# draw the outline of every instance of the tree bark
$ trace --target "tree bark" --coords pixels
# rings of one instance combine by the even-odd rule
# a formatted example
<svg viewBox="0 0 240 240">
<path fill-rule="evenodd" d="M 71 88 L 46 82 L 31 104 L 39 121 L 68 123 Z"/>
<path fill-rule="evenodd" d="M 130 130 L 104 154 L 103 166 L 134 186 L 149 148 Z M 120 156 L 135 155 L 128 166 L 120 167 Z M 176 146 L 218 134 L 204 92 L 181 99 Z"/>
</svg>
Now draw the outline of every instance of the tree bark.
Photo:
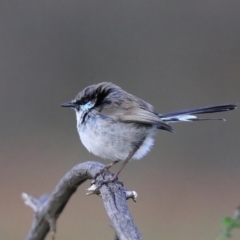
<svg viewBox="0 0 240 240">
<path fill-rule="evenodd" d="M 37 199 L 25 193 L 22 194 L 25 204 L 32 208 L 35 214 L 29 233 L 27 235 L 26 240 L 44 240 L 49 231 L 50 231 L 53 240 L 56 232 L 56 223 L 59 216 L 72 195 L 82 183 L 89 179 L 95 179 L 92 185 L 88 190 L 87 195 L 92 194 L 100 194 L 102 197 L 104 205 L 111 222 L 111 225 L 114 229 L 116 234 L 115 239 L 124 240 L 141 240 L 142 238 L 137 228 L 134 224 L 133 219 L 129 211 L 126 201 L 128 198 L 132 198 L 135 202 L 137 196 L 136 192 L 126 190 L 121 182 L 116 181 L 112 183 L 106 183 L 102 184 L 103 182 L 112 178 L 114 174 L 108 171 L 101 173 L 95 178 L 96 174 L 105 166 L 101 163 L 89 161 L 77 165 L 70 170 L 60 181 L 55 188 L 52 193 L 48 195 L 44 195 Z"/>
</svg>

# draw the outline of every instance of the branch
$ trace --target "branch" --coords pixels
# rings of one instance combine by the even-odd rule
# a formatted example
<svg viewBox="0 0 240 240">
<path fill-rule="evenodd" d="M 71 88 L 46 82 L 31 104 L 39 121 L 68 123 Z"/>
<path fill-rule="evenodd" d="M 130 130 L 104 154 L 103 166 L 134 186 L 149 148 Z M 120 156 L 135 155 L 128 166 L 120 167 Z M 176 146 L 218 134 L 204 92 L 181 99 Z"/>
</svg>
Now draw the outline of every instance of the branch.
<svg viewBox="0 0 240 240">
<path fill-rule="evenodd" d="M 25 193 L 21 194 L 24 201 L 27 206 L 31 207 L 35 214 L 31 228 L 25 240 L 43 240 L 49 231 L 54 239 L 56 228 L 56 222 L 59 216 L 72 195 L 76 191 L 77 187 L 88 179 L 94 179 L 95 175 L 105 166 L 97 162 L 86 162 L 77 165 L 70 170 L 60 181 L 56 187 L 50 195 L 44 195 L 37 199 Z M 142 238 L 136 226 L 134 225 L 133 220 L 126 203 L 126 199 L 131 198 L 135 201 L 137 196 L 136 192 L 127 191 L 119 181 L 115 182 L 102 185 L 100 184 L 105 180 L 111 179 L 114 174 L 108 171 L 97 176 L 93 183 L 94 183 L 88 190 L 87 195 L 92 194 L 101 194 L 105 208 L 110 219 L 111 225 L 114 229 L 116 234 L 116 239 L 123 240 L 141 240 Z"/>
</svg>

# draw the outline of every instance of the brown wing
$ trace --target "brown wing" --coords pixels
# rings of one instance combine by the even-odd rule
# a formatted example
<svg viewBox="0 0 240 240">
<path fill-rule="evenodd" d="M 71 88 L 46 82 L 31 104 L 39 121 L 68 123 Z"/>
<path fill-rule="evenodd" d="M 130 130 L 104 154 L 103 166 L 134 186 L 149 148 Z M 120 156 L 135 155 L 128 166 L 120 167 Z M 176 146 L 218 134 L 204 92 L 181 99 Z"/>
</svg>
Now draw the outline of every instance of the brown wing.
<svg viewBox="0 0 240 240">
<path fill-rule="evenodd" d="M 145 109 L 139 108 L 131 108 L 124 112 L 125 113 L 119 116 L 119 120 L 123 122 L 134 123 L 146 124 L 155 125 L 159 128 L 165 130 L 172 132 L 174 132 L 173 131 L 172 127 L 165 123 L 161 121 L 159 117 L 155 114 L 152 112 Z"/>
</svg>

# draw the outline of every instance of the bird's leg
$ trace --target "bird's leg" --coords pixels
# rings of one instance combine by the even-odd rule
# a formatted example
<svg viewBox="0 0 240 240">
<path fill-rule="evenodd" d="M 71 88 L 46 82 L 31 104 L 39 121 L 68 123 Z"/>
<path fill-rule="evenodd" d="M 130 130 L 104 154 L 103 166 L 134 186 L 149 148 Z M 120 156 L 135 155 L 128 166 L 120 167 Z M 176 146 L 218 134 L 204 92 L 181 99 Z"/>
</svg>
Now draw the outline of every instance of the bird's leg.
<svg viewBox="0 0 240 240">
<path fill-rule="evenodd" d="M 117 164 L 120 160 L 116 160 L 111 163 L 106 165 L 105 165 L 104 169 L 107 170 L 109 170 L 113 165 Z"/>
<path fill-rule="evenodd" d="M 106 165 L 97 173 L 96 174 L 94 177 L 94 179 L 99 175 L 108 170 L 114 165 L 118 163 L 120 160 L 116 160 L 111 163 Z"/>
<path fill-rule="evenodd" d="M 101 182 L 99 186 L 93 191 L 96 192 L 97 192 L 103 184 L 110 183 L 116 181 L 118 178 L 118 176 L 123 169 L 134 154 L 135 153 L 137 149 L 134 149 L 134 151 L 132 151 L 124 161 L 121 167 L 118 172 L 114 175 L 112 179 L 105 180 Z M 106 170 L 107 170 L 114 165 L 120 161 L 118 160 L 117 160 L 113 162 L 112 163 L 107 165 L 103 168 L 95 175 L 94 179 L 96 179 L 97 176 Z"/>
<path fill-rule="evenodd" d="M 113 178 L 104 182 L 105 183 L 112 182 L 118 179 L 118 176 L 126 165 L 131 158 L 134 154 L 136 151 L 136 149 L 130 153 L 126 159 L 126 161 L 125 159 L 121 167 L 117 173 L 115 174 Z"/>
</svg>

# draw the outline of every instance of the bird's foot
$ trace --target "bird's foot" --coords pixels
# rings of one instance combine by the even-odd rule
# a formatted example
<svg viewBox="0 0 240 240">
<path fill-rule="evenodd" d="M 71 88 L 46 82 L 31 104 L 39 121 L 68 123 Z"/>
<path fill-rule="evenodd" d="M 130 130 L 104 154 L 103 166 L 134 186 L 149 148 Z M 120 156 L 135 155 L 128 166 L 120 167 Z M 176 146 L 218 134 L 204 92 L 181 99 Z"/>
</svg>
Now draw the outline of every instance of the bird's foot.
<svg viewBox="0 0 240 240">
<path fill-rule="evenodd" d="M 103 181 L 103 184 L 112 183 L 116 181 L 118 181 L 118 174 L 113 174 L 115 175 L 111 178 Z"/>
<path fill-rule="evenodd" d="M 110 167 L 108 166 L 110 165 L 105 165 L 105 167 L 104 167 L 97 172 L 93 178 L 94 179 L 96 179 L 99 175 L 103 174 L 103 173 L 108 171 Z"/>
</svg>

